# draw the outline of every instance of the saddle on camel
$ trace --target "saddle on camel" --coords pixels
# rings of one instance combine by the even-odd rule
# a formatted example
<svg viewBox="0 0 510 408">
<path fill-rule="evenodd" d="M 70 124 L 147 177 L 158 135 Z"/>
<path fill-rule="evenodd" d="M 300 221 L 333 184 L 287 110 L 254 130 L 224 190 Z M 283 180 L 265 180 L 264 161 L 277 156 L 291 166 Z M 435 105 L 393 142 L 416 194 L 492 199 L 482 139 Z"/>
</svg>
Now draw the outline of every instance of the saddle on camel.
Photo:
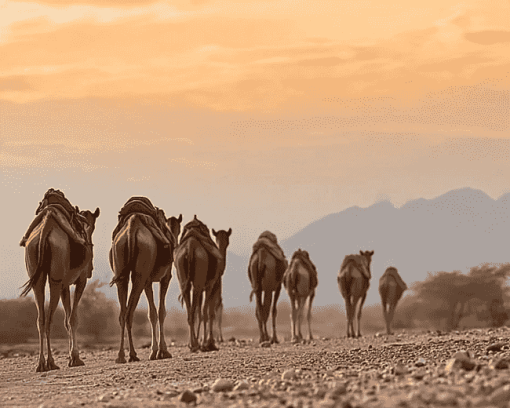
<svg viewBox="0 0 510 408">
<path fill-rule="evenodd" d="M 406 284 L 398 273 L 397 269 L 394 267 L 388 267 L 381 277 L 380 279 L 382 279 L 387 276 L 392 276 L 395 280 L 401 289 L 403 291 L 404 291 L 408 288 Z"/>
<path fill-rule="evenodd" d="M 298 249 L 292 256 L 289 266 L 286 271 L 286 273 L 291 270 L 292 263 L 296 260 L 300 260 L 311 273 L 310 276 L 310 287 L 313 288 L 317 287 L 318 283 L 318 273 L 316 267 L 310 258 L 308 251 L 304 250 Z"/>
<path fill-rule="evenodd" d="M 78 206 L 73 207 L 62 191 L 50 188 L 45 194 L 36 211 L 36 216 L 18 245 L 24 248 L 30 235 L 35 228 L 48 217 L 52 217 L 67 234 L 72 240 L 81 245 L 92 245 L 87 240 L 83 225 L 87 222 L 84 216 L 80 215 Z"/>
<path fill-rule="evenodd" d="M 184 226 L 179 245 L 180 248 L 189 238 L 193 237 L 199 241 L 210 257 L 211 266 L 210 271 L 215 271 L 216 275 L 214 276 L 220 276 L 222 275 L 226 265 L 226 260 L 219 250 L 217 246 L 212 239 L 210 235 L 209 228 L 201 221 L 197 219 L 196 214 L 193 219 Z"/>
<path fill-rule="evenodd" d="M 263 248 L 270 252 L 274 257 L 276 261 L 276 271 L 278 276 L 282 277 L 289 265 L 284 253 L 277 241 L 277 238 L 275 234 L 269 231 L 265 231 L 261 233 L 257 241 L 253 244 L 253 248 L 249 264 L 250 265 L 253 257 L 259 249 Z M 252 294 L 256 292 L 256 288 L 253 288 Z"/>
<path fill-rule="evenodd" d="M 144 225 L 153 235 L 158 244 L 158 248 L 156 265 L 165 265 L 173 261 L 173 249 L 176 245 L 175 238 L 169 229 L 166 224 L 166 218 L 163 210 L 153 205 L 149 198 L 141 196 L 134 196 L 129 199 L 120 210 L 118 216 L 118 224 L 114 229 L 112 235 L 112 242 L 130 218 L 136 215 Z"/>
<path fill-rule="evenodd" d="M 367 279 L 371 279 L 370 270 L 367 266 L 365 257 L 360 254 L 353 254 L 345 256 L 340 268 L 340 277 L 344 273 L 348 271 L 349 264 L 354 263 L 358 269 Z"/>
</svg>

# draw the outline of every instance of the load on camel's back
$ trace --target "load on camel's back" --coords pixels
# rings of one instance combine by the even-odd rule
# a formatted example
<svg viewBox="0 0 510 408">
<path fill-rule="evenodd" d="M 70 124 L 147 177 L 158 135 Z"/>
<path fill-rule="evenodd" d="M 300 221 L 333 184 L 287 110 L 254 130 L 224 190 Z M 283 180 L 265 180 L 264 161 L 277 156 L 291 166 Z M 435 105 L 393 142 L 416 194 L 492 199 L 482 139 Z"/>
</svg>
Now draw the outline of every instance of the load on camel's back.
<svg viewBox="0 0 510 408">
<path fill-rule="evenodd" d="M 87 243 L 83 227 L 83 222 L 86 222 L 85 218 L 79 213 L 79 207 L 73 207 L 62 191 L 51 188 L 45 194 L 43 198 L 35 212 L 36 216 L 25 233 L 19 244 L 21 247 L 25 247 L 28 238 L 34 229 L 47 217 L 52 217 L 74 242 L 84 245 Z"/>
</svg>

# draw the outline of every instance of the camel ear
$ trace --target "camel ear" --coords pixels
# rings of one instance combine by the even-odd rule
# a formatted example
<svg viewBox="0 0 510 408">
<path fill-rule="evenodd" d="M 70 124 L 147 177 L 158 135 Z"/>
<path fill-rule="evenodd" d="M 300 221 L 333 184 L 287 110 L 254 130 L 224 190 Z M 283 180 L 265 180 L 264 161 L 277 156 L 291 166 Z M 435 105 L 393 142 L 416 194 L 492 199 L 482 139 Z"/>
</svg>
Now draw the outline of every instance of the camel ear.
<svg viewBox="0 0 510 408">
<path fill-rule="evenodd" d="M 197 219 L 197 217 L 195 213 L 194 218 L 196 221 Z"/>
<path fill-rule="evenodd" d="M 364 254 L 362 250 L 360 250 L 360 255 L 362 255 L 363 257 Z"/>
<path fill-rule="evenodd" d="M 75 209 L 78 214 L 79 212 L 80 211 L 78 206 L 76 204 Z"/>
<path fill-rule="evenodd" d="M 374 253 L 374 250 L 373 250 L 369 253 L 370 255 L 371 257 Z"/>
<path fill-rule="evenodd" d="M 228 232 L 228 236 L 230 236 L 232 232 L 232 228 L 229 228 Z"/>
<path fill-rule="evenodd" d="M 212 232 L 215 237 L 217 236 L 217 232 L 213 229 L 212 228 Z"/>
<path fill-rule="evenodd" d="M 94 215 L 95 219 L 96 218 L 100 215 L 100 211 L 99 207 L 97 207 L 93 215 Z"/>
<path fill-rule="evenodd" d="M 178 222 L 181 223 L 182 221 L 182 215 L 181 213 L 178 219 Z"/>
</svg>

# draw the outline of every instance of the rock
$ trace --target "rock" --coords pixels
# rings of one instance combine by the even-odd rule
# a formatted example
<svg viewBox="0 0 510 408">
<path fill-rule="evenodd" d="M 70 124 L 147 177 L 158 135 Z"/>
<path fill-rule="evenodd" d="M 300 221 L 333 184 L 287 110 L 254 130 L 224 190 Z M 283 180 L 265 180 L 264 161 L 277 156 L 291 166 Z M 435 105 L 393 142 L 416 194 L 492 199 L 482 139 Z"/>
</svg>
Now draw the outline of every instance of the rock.
<svg viewBox="0 0 510 408">
<path fill-rule="evenodd" d="M 505 358 L 499 358 L 495 360 L 489 365 L 490 368 L 495 369 L 507 369 L 510 367 L 510 363 L 509 359 Z"/>
<path fill-rule="evenodd" d="M 264 348 L 269 348 L 271 347 L 271 343 L 270 341 L 267 341 L 260 343 L 259 347 Z"/>
<path fill-rule="evenodd" d="M 501 351 L 502 348 L 508 344 L 504 342 L 499 342 L 497 343 L 496 343 L 489 345 L 486 349 L 487 352 L 491 351 L 496 352 Z"/>
<path fill-rule="evenodd" d="M 403 363 L 399 362 L 398 362 L 394 368 L 394 371 L 395 375 L 403 375 L 409 372 L 408 368 Z"/>
<path fill-rule="evenodd" d="M 453 357 L 447 363 L 445 368 L 446 372 L 450 372 L 457 369 L 462 369 L 470 371 L 475 368 L 476 362 L 472 360 L 472 356 L 470 352 L 464 350 L 455 353 Z"/>
<path fill-rule="evenodd" d="M 335 400 L 339 399 L 339 397 L 347 393 L 347 387 L 346 383 L 342 382 L 337 382 L 339 383 L 335 383 L 333 387 L 329 393 L 327 394 L 330 399 Z"/>
<path fill-rule="evenodd" d="M 107 402 L 111 399 L 110 396 L 105 394 L 106 395 L 102 395 L 97 398 L 98 402 Z"/>
<path fill-rule="evenodd" d="M 244 390 L 249 389 L 250 386 L 249 386 L 248 382 L 244 381 L 241 381 L 235 386 L 233 390 L 236 391 L 240 391 Z"/>
<path fill-rule="evenodd" d="M 426 365 L 427 361 L 423 358 L 420 357 L 416 362 L 415 365 L 417 367 L 422 367 Z"/>
<path fill-rule="evenodd" d="M 211 388 L 214 392 L 228 391 L 232 390 L 234 386 L 232 382 L 232 381 L 225 379 L 218 378 L 213 384 Z"/>
<path fill-rule="evenodd" d="M 285 371 L 284 372 L 281 377 L 282 380 L 292 380 L 296 378 L 296 373 L 294 369 L 289 369 Z"/>
<path fill-rule="evenodd" d="M 508 402 L 509 400 L 510 402 L 510 384 L 508 384 L 504 386 L 499 388 L 493 392 L 489 398 L 489 401 L 493 404 L 499 407 L 505 407 Z"/>
<path fill-rule="evenodd" d="M 186 403 L 191 403 L 196 401 L 198 399 L 197 398 L 196 394 L 192 391 L 188 389 L 187 389 L 183 391 L 179 398 L 179 401 Z"/>
</svg>

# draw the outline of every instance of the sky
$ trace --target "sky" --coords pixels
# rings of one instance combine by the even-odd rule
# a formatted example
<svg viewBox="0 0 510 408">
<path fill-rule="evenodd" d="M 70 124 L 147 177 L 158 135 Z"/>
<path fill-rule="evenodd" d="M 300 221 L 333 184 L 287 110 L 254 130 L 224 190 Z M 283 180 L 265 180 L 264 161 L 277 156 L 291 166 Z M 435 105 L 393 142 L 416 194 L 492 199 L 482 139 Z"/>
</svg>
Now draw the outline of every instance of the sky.
<svg viewBox="0 0 510 408">
<path fill-rule="evenodd" d="M 233 229 L 229 250 L 240 255 L 248 254 L 259 233 L 268 229 L 284 240 L 317 219 L 356 205 L 363 208 L 385 199 L 398 206 L 417 198 L 433 198 L 453 189 L 467 187 L 480 189 L 495 199 L 510 191 L 510 1 L 488 1 L 316 0 L 312 2 L 284 0 L 185 0 L 165 1 L 53 0 L 27 1 L 0 0 L 0 187 L 2 227 L 0 242 L 0 298 L 16 297 L 26 278 L 23 249 L 17 246 L 47 188 L 60 188 L 74 205 L 87 210 L 102 209 L 94 235 L 95 251 L 108 251 L 119 208 L 133 195 L 146 195 L 169 216 L 182 214 L 186 223 L 196 215 L 212 229 Z M 107 282 L 111 271 L 94 271 Z"/>
</svg>

